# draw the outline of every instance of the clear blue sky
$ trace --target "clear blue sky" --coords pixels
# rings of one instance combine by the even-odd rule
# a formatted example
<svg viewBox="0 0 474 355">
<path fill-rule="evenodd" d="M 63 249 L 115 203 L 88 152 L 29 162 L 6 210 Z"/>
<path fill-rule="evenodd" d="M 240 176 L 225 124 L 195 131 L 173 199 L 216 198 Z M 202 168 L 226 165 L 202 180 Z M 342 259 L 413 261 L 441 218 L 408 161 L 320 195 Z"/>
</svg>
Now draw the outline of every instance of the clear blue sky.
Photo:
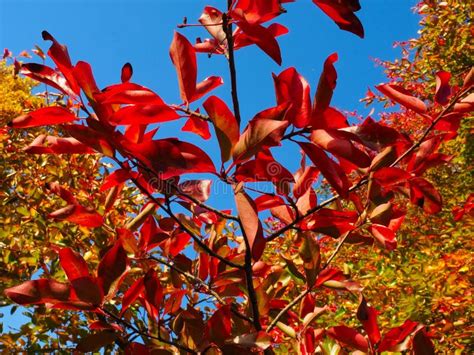
<svg viewBox="0 0 474 355">
<path fill-rule="evenodd" d="M 187 16 L 189 23 L 196 23 L 205 5 L 211 5 L 222 9 L 227 4 L 225 0 L 6 0 L 0 0 L 0 49 L 7 48 L 16 54 L 37 44 L 46 50 L 50 44 L 41 40 L 41 30 L 47 30 L 68 47 L 73 61 L 84 60 L 91 64 L 100 88 L 118 82 L 122 65 L 127 62 L 133 63 L 134 71 L 133 81 L 154 89 L 167 103 L 180 103 L 176 75 L 168 54 L 168 49 L 176 26 Z M 290 66 L 294 66 L 310 83 L 314 93 L 324 60 L 331 53 L 338 52 L 339 60 L 336 65 L 339 76 L 333 104 L 341 109 L 366 114 L 370 111 L 358 102 L 365 94 L 367 89 L 385 80 L 381 67 L 376 67 L 371 58 L 392 59 L 400 57 L 400 51 L 393 48 L 393 42 L 416 37 L 419 19 L 411 9 L 415 4 L 416 0 L 361 0 L 362 10 L 357 13 L 365 28 L 365 40 L 350 33 L 342 31 L 309 0 L 297 0 L 296 3 L 285 4 L 288 12 L 275 20 L 290 28 L 290 33 L 278 39 L 282 51 L 283 63 L 281 68 L 256 47 L 248 47 L 236 52 L 239 91 L 242 115 L 245 121 L 252 118 L 254 114 L 275 104 L 275 98 L 271 73 L 278 73 Z M 209 59 L 204 54 L 199 56 L 198 81 L 210 75 L 221 75 L 226 84 L 213 92 L 230 103 L 227 69 L 227 64 L 223 56 L 214 56 Z M 219 154 L 215 142 L 204 142 L 197 137 L 179 132 L 183 122 L 165 124 L 160 130 L 159 137 L 176 136 L 202 146 L 218 161 Z M 193 42 L 196 37 L 208 38 L 207 32 L 200 28 L 179 30 Z M 297 160 L 286 150 L 274 151 L 291 170 Z M 6 332 L 9 319 L 3 319 Z"/>
</svg>

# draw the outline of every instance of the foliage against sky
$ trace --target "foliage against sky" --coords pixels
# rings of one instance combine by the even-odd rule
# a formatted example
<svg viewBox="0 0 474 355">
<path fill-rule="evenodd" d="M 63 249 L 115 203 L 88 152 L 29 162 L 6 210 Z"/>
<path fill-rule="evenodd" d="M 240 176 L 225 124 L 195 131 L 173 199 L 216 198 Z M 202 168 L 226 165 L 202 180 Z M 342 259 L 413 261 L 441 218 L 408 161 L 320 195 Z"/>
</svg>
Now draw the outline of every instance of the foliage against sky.
<svg viewBox="0 0 474 355">
<path fill-rule="evenodd" d="M 151 348 L 178 348 L 184 351 L 233 351 L 263 350 L 312 352 L 315 348 L 325 352 L 340 347 L 377 351 L 414 346 L 415 351 L 431 349 L 429 336 L 421 324 L 409 321 L 391 331 L 381 322 L 385 336 L 381 339 L 374 308 L 367 305 L 358 282 L 349 279 L 349 272 L 342 264 L 328 265 L 346 243 L 378 243 L 390 251 L 397 246 L 395 235 L 404 212 L 398 205 L 400 196 L 406 195 L 428 213 L 437 213 L 441 207 L 440 197 L 429 182 L 422 177 L 424 160 L 438 157 L 421 149 L 434 139 L 450 140 L 454 128 L 445 124 L 447 112 L 466 110 L 453 105 L 465 96 L 470 84 L 448 94 L 449 83 L 442 80 L 432 108 L 395 85 L 382 85 L 378 87 L 387 97 L 424 117 L 431 116 L 441 134 L 409 138 L 393 130 L 368 120 L 362 125 L 348 126 L 344 116 L 329 106 L 337 75 L 334 68 L 338 56 L 332 55 L 326 60 L 314 99 L 310 99 L 308 83 L 292 68 L 274 77 L 278 106 L 256 116 L 241 134 L 237 95 L 234 91 L 232 109 L 214 95 L 204 100 L 202 114 L 189 109 L 188 105 L 220 84 L 220 78 L 212 77 L 198 84 L 194 51 L 219 52 L 228 55 L 233 81 L 233 50 L 245 45 L 256 45 L 278 63 L 281 56 L 275 36 L 284 34 L 284 28 L 273 25 L 267 29 L 261 24 L 280 14 L 279 7 L 255 6 L 241 0 L 228 14 L 240 27 L 231 37 L 228 19 L 215 9 L 206 8 L 200 20 L 214 38 L 193 48 L 184 36 L 175 33 L 170 54 L 177 71 L 181 97 L 185 105 L 166 105 L 154 92 L 130 82 L 132 71 L 126 64 L 122 71 L 122 83 L 101 92 L 96 88 L 87 63 L 71 64 L 64 50 L 48 32 L 42 36 L 53 43 L 49 53 L 59 70 L 55 72 L 45 66 L 24 65 L 20 72 L 52 85 L 72 99 L 19 117 L 11 123 L 15 129 L 62 123 L 60 132 L 70 134 L 75 138 L 36 140 L 28 149 L 30 153 L 83 153 L 93 149 L 113 159 L 120 169 L 102 181 L 97 170 L 90 172 L 85 186 L 53 181 L 44 187 L 65 201 L 65 207 L 50 213 L 50 218 L 78 225 L 95 248 L 86 252 L 81 246 L 50 239 L 51 261 L 56 253 L 70 283 L 52 281 L 58 276 L 47 269 L 59 266 L 57 260 L 45 266 L 47 279 L 30 281 L 6 291 L 19 304 L 45 304 L 68 309 L 81 309 L 93 333 L 85 337 L 88 328 L 81 328 L 78 350 L 113 345 L 133 351 L 144 351 L 143 345 L 131 340 L 138 335 Z M 214 128 L 221 151 L 221 167 L 216 177 L 234 187 L 237 217 L 230 211 L 219 211 L 205 204 L 209 194 L 210 180 L 190 180 L 179 185 L 176 177 L 190 172 L 199 173 L 214 172 L 215 163 L 197 147 L 185 142 L 167 139 L 153 140 L 153 134 L 144 134 L 147 124 L 179 119 L 182 114 L 187 118 L 186 128 L 206 138 L 209 126 Z M 126 180 L 131 180 L 150 201 L 136 218 L 127 214 L 127 207 L 107 209 L 91 187 L 123 187 Z M 269 149 L 284 141 L 296 140 L 309 159 L 302 159 L 301 169 L 293 175 L 271 156 Z M 355 14 L 355 2 L 334 6 L 325 1 L 314 2 L 342 28 L 362 36 L 362 27 Z M 330 315 L 351 300 L 359 322 L 350 327 L 334 324 L 337 318 Z M 314 190 L 307 184 L 316 182 L 319 174 L 326 179 L 335 196 L 327 202 L 318 201 Z M 244 183 L 255 180 L 271 181 L 277 190 L 273 195 L 263 194 L 254 201 L 252 187 Z M 345 290 L 346 301 L 331 298 L 326 305 L 314 298 L 320 293 L 334 293 L 334 289 Z M 276 221 L 267 230 L 260 222 L 257 212 L 269 208 Z M 88 126 L 67 124 L 77 120 L 77 110 L 82 110 Z M 95 114 L 78 98 L 80 88 Z M 330 321 L 321 323 L 316 319 L 328 311 Z M 171 210 L 179 204 L 190 212 L 183 213 Z M 113 128 L 117 126 L 128 126 L 125 132 Z M 291 132 L 284 134 L 288 125 L 295 126 Z M 337 248 L 330 239 L 339 240 Z M 288 306 L 295 306 L 296 314 Z"/>
</svg>

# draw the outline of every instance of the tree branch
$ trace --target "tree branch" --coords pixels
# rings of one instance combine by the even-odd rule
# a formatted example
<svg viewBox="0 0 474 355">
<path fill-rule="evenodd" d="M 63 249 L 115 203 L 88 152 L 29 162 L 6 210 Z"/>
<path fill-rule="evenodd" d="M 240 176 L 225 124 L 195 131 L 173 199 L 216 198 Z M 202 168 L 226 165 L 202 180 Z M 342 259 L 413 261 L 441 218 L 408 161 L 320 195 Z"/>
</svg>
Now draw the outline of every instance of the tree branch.
<svg viewBox="0 0 474 355">
<path fill-rule="evenodd" d="M 187 272 L 182 270 L 176 266 L 173 262 L 169 262 L 161 258 L 154 256 L 149 256 L 149 258 L 160 263 L 169 267 L 185 277 L 192 282 L 201 286 L 205 288 L 207 292 L 219 302 L 223 305 L 227 304 L 224 299 L 207 284 L 201 279 Z M 250 318 L 238 311 L 236 307 L 232 307 L 231 306 L 231 311 L 240 318 L 245 320 L 250 323 L 253 323 L 253 319 Z M 233 306 L 236 304 L 231 304 Z"/>
<path fill-rule="evenodd" d="M 421 145 L 424 140 L 434 127 L 453 107 L 461 97 L 462 97 L 471 90 L 468 88 L 456 94 L 449 104 L 442 110 L 425 130 L 419 139 L 390 165 L 390 167 L 394 167 L 407 156 Z M 304 214 L 294 219 L 294 221 L 276 231 L 266 238 L 267 241 L 271 241 L 275 239 L 285 232 L 295 227 L 295 225 L 307 217 L 340 198 L 341 196 L 337 194 L 335 195 L 313 208 L 309 210 Z M 368 176 L 365 176 L 350 188 L 349 189 L 349 193 L 368 183 Z"/>
<path fill-rule="evenodd" d="M 305 296 L 311 292 L 311 288 L 307 288 L 304 292 L 299 295 L 284 307 L 277 315 L 268 326 L 265 331 L 268 333 L 269 332 L 273 329 L 281 318 L 294 306 L 302 300 Z"/>
<path fill-rule="evenodd" d="M 158 336 L 155 336 L 147 332 L 143 331 L 129 322 L 119 317 L 113 313 L 104 308 L 100 309 L 111 318 L 120 323 L 126 327 L 132 330 L 136 333 L 141 335 L 141 336 L 157 340 L 166 344 L 174 346 L 179 349 L 187 352 L 191 354 L 198 354 L 195 351 L 177 343 L 165 339 L 160 336 L 158 331 Z"/>
<path fill-rule="evenodd" d="M 177 111 L 179 111 L 187 114 L 188 115 L 196 116 L 197 117 L 205 121 L 212 122 L 209 116 L 196 111 L 192 110 L 188 108 L 176 105 L 170 105 L 171 108 Z"/>
<path fill-rule="evenodd" d="M 209 211 L 214 213 L 222 218 L 237 221 L 240 219 L 236 216 L 229 214 L 223 212 L 200 201 L 192 196 L 183 192 L 175 185 L 169 181 L 165 180 L 159 178 L 158 174 L 156 172 L 149 168 L 142 162 L 139 159 L 135 158 L 136 162 L 137 162 L 139 167 L 145 170 L 152 175 L 162 183 L 164 183 L 167 190 L 172 190 L 177 194 L 184 197 L 199 206 Z"/>
<path fill-rule="evenodd" d="M 230 22 L 227 14 L 223 14 L 223 21 L 224 25 L 223 27 L 225 32 L 228 45 L 228 57 L 229 69 L 231 81 L 231 94 L 233 103 L 234 113 L 236 120 L 240 126 L 241 120 L 240 109 L 237 90 L 237 77 L 235 64 L 234 49 L 234 41 L 232 31 L 232 23 Z M 232 5 L 232 1 L 228 0 L 228 9 L 230 12 Z"/>
<path fill-rule="evenodd" d="M 189 234 L 196 244 L 204 250 L 210 255 L 218 259 L 225 264 L 231 267 L 234 267 L 239 269 L 243 269 L 243 266 L 232 262 L 223 257 L 216 253 L 208 246 L 186 226 L 182 222 L 177 216 L 172 213 L 171 209 L 164 205 L 156 198 L 144 187 L 140 183 L 137 179 L 132 176 L 130 178 L 135 185 L 152 201 L 158 206 L 166 212 L 185 232 Z M 117 162 L 122 169 L 127 169 L 122 162 L 116 158 L 113 159 Z"/>
</svg>

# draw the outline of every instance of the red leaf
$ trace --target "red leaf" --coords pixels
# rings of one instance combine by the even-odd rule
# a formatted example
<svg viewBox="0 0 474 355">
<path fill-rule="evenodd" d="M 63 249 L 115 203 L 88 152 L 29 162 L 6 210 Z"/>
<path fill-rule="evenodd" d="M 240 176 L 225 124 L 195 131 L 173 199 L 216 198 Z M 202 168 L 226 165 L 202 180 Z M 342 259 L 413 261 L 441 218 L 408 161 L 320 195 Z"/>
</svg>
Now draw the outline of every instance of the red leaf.
<svg viewBox="0 0 474 355">
<path fill-rule="evenodd" d="M 200 202 L 204 202 L 209 198 L 211 190 L 212 180 L 189 180 L 183 182 L 178 185 L 179 190 L 185 194 L 190 196 L 200 201 Z"/>
<path fill-rule="evenodd" d="M 269 29 L 262 26 L 258 24 L 252 24 L 248 23 L 245 19 L 241 18 L 237 23 L 239 27 L 247 37 L 250 41 L 254 43 L 268 55 L 279 65 L 281 65 L 282 61 L 280 49 L 278 43 L 275 38 L 273 34 Z"/>
<path fill-rule="evenodd" d="M 294 182 L 293 176 L 288 170 L 275 160 L 267 148 L 256 154 L 256 159 L 248 161 L 241 165 L 236 169 L 235 176 L 236 180 L 248 182 L 257 181 L 271 181 L 279 187 L 285 188 L 284 184 L 288 184 Z"/>
<path fill-rule="evenodd" d="M 368 306 L 366 301 L 363 296 L 357 311 L 357 318 L 362 324 L 367 334 L 372 345 L 377 344 L 380 340 L 381 336 L 377 322 L 377 312 L 375 308 Z"/>
<path fill-rule="evenodd" d="M 39 64 L 33 63 L 26 63 L 21 65 L 20 73 L 35 80 L 39 81 L 55 88 L 67 95 L 72 96 L 76 95 L 69 85 L 66 79 L 53 69 L 47 66 Z"/>
<path fill-rule="evenodd" d="M 303 221 L 300 226 L 303 230 L 310 230 L 328 235 L 334 238 L 337 238 L 343 234 L 354 229 L 354 224 L 357 219 L 357 213 L 353 211 L 339 211 L 331 209 L 322 208 Z"/>
<path fill-rule="evenodd" d="M 311 188 L 306 191 L 304 195 L 297 199 L 296 206 L 300 214 L 303 215 L 307 213 L 310 210 L 316 207 L 317 205 L 317 196 L 314 190 L 314 189 Z"/>
<path fill-rule="evenodd" d="M 333 130 L 328 130 L 318 129 L 311 132 L 311 140 L 322 148 L 338 157 L 343 158 L 356 165 L 363 168 L 370 166 L 371 160 L 365 152 L 359 149 L 349 140 L 357 137 L 348 132 Z"/>
<path fill-rule="evenodd" d="M 138 355 L 136 354 L 145 355 L 150 355 L 151 353 L 147 346 L 140 343 L 134 342 L 130 343 L 129 344 L 125 350 L 125 355 Z"/>
<path fill-rule="evenodd" d="M 114 141 L 115 136 L 113 136 L 113 133 L 106 130 L 104 133 L 100 133 L 100 132 L 87 126 L 71 124 L 62 127 L 74 138 L 70 138 L 79 141 L 88 147 L 109 157 L 113 157 L 115 153 L 115 149 L 111 145 Z M 111 139 L 112 137 L 112 142 L 108 143 Z M 97 121 L 93 122 L 97 124 Z M 102 127 L 97 128 L 101 129 Z"/>
<path fill-rule="evenodd" d="M 122 83 L 124 83 L 129 82 L 133 74 L 133 69 L 131 64 L 129 63 L 125 63 L 121 70 L 121 79 Z"/>
<path fill-rule="evenodd" d="M 396 236 L 394 232 L 389 228 L 383 225 L 376 224 L 372 224 L 369 228 L 370 233 L 384 246 L 385 246 L 387 250 L 392 250 L 396 249 L 397 245 Z"/>
<path fill-rule="evenodd" d="M 77 204 L 77 201 L 74 196 L 70 191 L 63 187 L 57 182 L 53 182 L 49 184 L 48 189 L 55 194 L 67 202 L 71 204 Z"/>
<path fill-rule="evenodd" d="M 206 335 L 210 340 L 215 342 L 218 344 L 223 344 L 231 335 L 232 328 L 231 325 L 231 316 L 230 305 L 224 305 L 215 311 L 213 315 L 209 318 L 206 324 L 206 330 L 205 328 Z"/>
<path fill-rule="evenodd" d="M 340 166 L 334 161 L 327 156 L 322 149 L 315 145 L 311 143 L 306 143 L 300 142 L 298 143 L 310 159 L 321 172 L 324 177 L 326 178 L 329 183 L 336 191 L 340 195 L 344 198 L 347 198 L 350 185 L 348 180 L 344 172 Z"/>
<path fill-rule="evenodd" d="M 80 61 L 75 65 L 73 72 L 74 76 L 78 83 L 81 88 L 87 97 L 91 102 L 95 102 L 95 97 L 94 99 L 95 94 L 101 93 L 95 81 L 90 64 L 86 62 Z"/>
<path fill-rule="evenodd" d="M 103 294 L 101 289 L 97 283 L 97 279 L 88 275 L 71 280 L 71 284 L 73 288 L 76 298 L 83 303 L 91 305 L 96 306 L 101 304 L 103 300 Z"/>
<path fill-rule="evenodd" d="M 91 228 L 95 228 L 100 227 L 103 223 L 103 217 L 92 209 L 84 207 L 80 205 L 76 204 L 77 205 L 69 205 L 53 212 L 48 215 L 48 218 L 53 218 L 59 220 L 66 220 L 73 223 L 78 224 L 85 227 Z"/>
<path fill-rule="evenodd" d="M 237 210 L 241 221 L 243 231 L 249 243 L 250 249 L 254 260 L 258 261 L 263 253 L 265 246 L 265 240 L 263 236 L 263 231 L 261 223 L 258 217 L 258 212 L 254 201 L 247 195 L 243 189 L 235 191 L 235 198 Z"/>
<path fill-rule="evenodd" d="M 172 237 L 167 239 L 160 244 L 160 246 L 165 254 L 170 256 L 175 257 L 182 251 L 188 243 L 191 237 L 188 233 L 184 232 L 179 233 L 175 233 Z"/>
<path fill-rule="evenodd" d="M 463 120 L 463 115 L 458 113 L 452 113 L 445 115 L 437 122 L 433 128 L 433 130 L 451 132 L 457 132 L 459 128 L 462 118 Z"/>
<path fill-rule="evenodd" d="M 378 349 L 380 352 L 385 351 L 401 351 L 407 349 L 396 349 L 395 347 L 399 344 L 403 342 L 407 337 L 415 331 L 419 324 L 410 320 L 406 320 L 401 326 L 391 329 L 383 338 L 380 344 Z"/>
<path fill-rule="evenodd" d="M 166 179 L 174 176 L 178 176 L 187 173 L 215 173 L 215 168 L 212 161 L 206 153 L 199 148 L 189 143 L 180 141 L 174 138 L 149 141 L 138 144 L 123 142 L 124 147 L 132 154 L 136 155 L 140 160 L 148 166 L 153 168 L 157 174 L 161 174 L 159 178 Z"/>
<path fill-rule="evenodd" d="M 72 72 L 73 69 L 67 48 L 66 46 L 59 44 L 55 38 L 50 34 L 46 31 L 42 31 L 42 39 L 52 41 L 52 44 L 48 51 L 48 54 L 52 59 L 58 68 L 63 74 L 74 93 L 79 94 L 80 92 L 78 84 Z"/>
<path fill-rule="evenodd" d="M 52 136 L 40 135 L 28 146 L 23 150 L 30 154 L 85 154 L 94 153 L 94 151 L 74 138 L 63 138 Z"/>
<path fill-rule="evenodd" d="M 117 324 L 115 323 L 110 323 L 110 324 L 104 321 L 98 320 L 99 321 L 95 321 L 89 324 L 89 329 L 92 330 L 108 330 L 120 332 L 123 332 L 123 328 Z"/>
<path fill-rule="evenodd" d="M 419 329 L 421 330 L 417 331 L 413 339 L 413 350 L 415 355 L 432 355 L 436 354 L 434 346 L 431 340 L 427 334 L 426 333 L 425 329 Z"/>
<path fill-rule="evenodd" d="M 100 189 L 100 191 L 104 191 L 116 186 L 120 185 L 124 183 L 129 179 L 132 177 L 137 177 L 137 173 L 135 172 L 131 172 L 127 170 L 123 169 L 117 169 L 109 175 L 105 177 L 105 178 Z"/>
<path fill-rule="evenodd" d="M 98 269 L 98 277 L 100 281 L 104 295 L 107 295 L 113 283 L 118 280 L 121 275 L 126 271 L 128 264 L 128 258 L 126 252 L 120 242 L 116 242 L 107 252 L 102 258 L 99 264 Z"/>
<path fill-rule="evenodd" d="M 306 127 L 310 121 L 311 113 L 311 108 L 310 87 L 306 79 L 297 72 L 295 68 L 291 67 L 283 71 L 277 77 L 274 73 L 273 75 L 277 102 L 279 106 L 285 103 L 291 103 L 291 106 L 286 114 L 285 118 L 297 127 L 299 128 Z"/>
<path fill-rule="evenodd" d="M 184 36 L 177 32 L 176 31 L 170 48 L 170 57 L 177 71 L 178 81 L 182 100 L 187 103 L 191 102 L 196 90 L 197 72 L 197 67 L 195 51 L 192 45 Z"/>
<path fill-rule="evenodd" d="M 208 122 L 196 116 L 192 115 L 191 115 L 188 120 L 182 128 L 182 131 L 188 132 L 192 132 L 200 136 L 204 139 L 206 140 L 210 139 L 211 135 L 209 131 L 209 127 Z"/>
<path fill-rule="evenodd" d="M 139 278 L 130 286 L 124 294 L 122 300 L 122 306 L 120 314 L 120 316 L 122 316 L 129 306 L 135 302 L 137 298 L 141 295 L 144 290 L 145 285 L 144 282 L 144 278 Z"/>
<path fill-rule="evenodd" d="M 293 222 L 295 218 L 295 214 L 293 210 L 290 206 L 286 205 L 281 205 L 274 207 L 270 207 L 270 211 L 272 215 L 280 220 L 285 224 L 289 224 Z"/>
<path fill-rule="evenodd" d="M 379 90 L 379 91 L 390 99 L 403 106 L 418 113 L 422 114 L 427 111 L 426 105 L 419 99 L 414 97 L 407 91 L 401 87 L 397 85 L 391 84 L 382 84 L 375 87 Z"/>
<path fill-rule="evenodd" d="M 156 270 L 150 269 L 146 274 L 144 280 L 145 293 L 145 298 L 158 312 L 161 307 L 161 303 L 163 300 L 163 288 L 160 281 L 156 275 Z"/>
<path fill-rule="evenodd" d="M 449 102 L 449 97 L 451 94 L 451 88 L 449 82 L 451 78 L 451 74 L 447 72 L 443 71 L 441 71 L 436 73 L 436 91 L 435 96 L 434 98 L 436 102 L 442 105 L 447 105 Z"/>
<path fill-rule="evenodd" d="M 472 93 L 468 95 L 468 96 L 464 98 L 459 102 L 454 105 L 453 111 L 459 113 L 468 113 L 474 110 L 474 93 Z"/>
<path fill-rule="evenodd" d="M 68 301 L 70 296 L 70 285 L 68 284 L 58 282 L 54 280 L 44 279 L 27 281 L 21 284 L 4 290 L 5 295 L 15 302 L 21 305 L 55 303 Z"/>
<path fill-rule="evenodd" d="M 183 298 L 187 293 L 188 291 L 184 289 L 179 289 L 174 291 L 170 294 L 168 299 L 165 305 L 165 309 L 164 312 L 170 314 L 178 312 L 181 306 Z"/>
<path fill-rule="evenodd" d="M 311 121 L 312 129 L 336 129 L 345 128 L 349 127 L 346 116 L 345 116 L 339 111 L 332 107 L 328 107 L 322 114 L 313 116 Z"/>
<path fill-rule="evenodd" d="M 221 152 L 221 158 L 223 163 L 230 159 L 233 149 L 239 139 L 240 134 L 239 131 L 239 125 L 233 114 L 224 102 L 216 96 L 211 96 L 202 104 L 208 114 L 214 126 L 216 134 L 218 139 Z"/>
<path fill-rule="evenodd" d="M 418 206 L 423 208 L 425 212 L 431 214 L 435 214 L 441 211 L 442 207 L 442 197 L 432 184 L 423 178 L 415 177 L 408 180 L 410 188 L 410 199 L 412 203 Z"/>
<path fill-rule="evenodd" d="M 270 20 L 276 17 L 284 12 L 280 4 L 281 0 L 239 0 L 235 7 L 235 11 L 242 12 L 246 20 L 247 21 L 252 24 L 258 23 L 262 23 Z"/>
<path fill-rule="evenodd" d="M 404 170 L 394 167 L 385 167 L 376 171 L 373 175 L 373 179 L 375 180 L 383 186 L 386 187 L 402 183 L 403 183 L 412 177 L 410 174 Z"/>
<path fill-rule="evenodd" d="M 195 101 L 199 99 L 205 95 L 209 92 L 222 85 L 223 81 L 221 77 L 215 76 L 210 76 L 212 77 L 208 77 L 202 81 L 197 84 L 196 87 L 195 93 L 191 101 Z"/>
<path fill-rule="evenodd" d="M 223 28 L 223 19 L 222 12 L 215 8 L 210 6 L 206 6 L 202 14 L 199 19 L 199 22 L 204 25 L 206 30 L 212 35 L 219 45 L 225 48 L 227 47 L 227 43 L 226 34 Z"/>
<path fill-rule="evenodd" d="M 108 330 L 103 331 L 87 335 L 80 340 L 76 347 L 76 350 L 84 353 L 91 352 L 96 352 L 105 346 L 112 343 L 116 340 L 118 336 L 115 332 Z"/>
<path fill-rule="evenodd" d="M 351 132 L 357 135 L 364 145 L 374 150 L 379 151 L 388 146 L 402 146 L 403 151 L 412 145 L 408 139 L 393 128 L 384 125 L 374 121 L 372 118 L 368 117 L 362 124 L 346 128 L 346 131 Z"/>
<path fill-rule="evenodd" d="M 298 176 L 295 175 L 296 181 L 295 185 L 293 187 L 293 195 L 297 199 L 305 194 L 307 190 L 311 188 L 313 184 L 319 176 L 319 171 L 314 167 L 306 167 L 302 172 L 298 174 Z"/>
<path fill-rule="evenodd" d="M 281 197 L 277 196 L 265 195 L 261 195 L 263 196 L 260 196 L 254 201 L 257 208 L 257 211 L 261 211 L 280 206 L 285 205 L 284 201 Z"/>
<path fill-rule="evenodd" d="M 438 148 L 443 141 L 444 135 L 438 135 L 427 139 L 420 144 L 419 148 L 409 161 L 407 168 L 407 170 L 412 172 L 416 175 L 421 175 L 417 172 L 422 169 L 425 162 L 431 157 L 436 154 Z"/>
<path fill-rule="evenodd" d="M 203 252 L 201 252 L 200 254 L 199 252 L 198 267 L 198 275 L 199 279 L 204 280 L 202 281 L 206 280 L 209 275 L 210 257 L 207 253 Z"/>
<path fill-rule="evenodd" d="M 78 253 L 69 248 L 61 248 L 59 252 L 59 257 L 61 266 L 70 281 L 74 280 L 78 278 L 90 276 L 87 264 L 83 257 Z"/>
<path fill-rule="evenodd" d="M 318 115 L 321 116 L 329 106 L 333 95 L 333 92 L 336 86 L 337 77 L 337 73 L 335 69 L 334 64 L 338 59 L 338 53 L 333 53 L 325 60 L 315 96 L 313 106 L 313 124 L 314 126 L 319 119 Z"/>
<path fill-rule="evenodd" d="M 234 32 L 234 49 L 236 49 L 255 44 L 251 37 L 248 36 L 238 28 Z M 287 28 L 282 25 L 277 23 L 273 23 L 267 27 L 268 32 L 274 37 L 276 37 L 287 34 L 289 32 Z"/>
<path fill-rule="evenodd" d="M 110 123 L 114 125 L 146 124 L 171 121 L 181 118 L 172 108 L 165 104 L 150 104 L 148 105 L 132 105 L 121 108 L 110 117 Z"/>
<path fill-rule="evenodd" d="M 340 29 L 351 32 L 362 38 L 364 37 L 364 30 L 362 25 L 359 19 L 355 16 L 354 12 L 360 10 L 360 5 L 358 0 L 341 0 L 337 1 L 329 0 L 313 0 L 313 4 L 314 3 L 328 16 L 337 24 Z"/>
<path fill-rule="evenodd" d="M 104 104 L 131 104 L 152 105 L 150 104 L 159 105 L 165 105 L 164 101 L 155 93 L 151 90 L 143 86 L 128 82 L 125 83 L 113 85 L 106 88 L 100 93 L 95 95 L 96 100 Z"/>
<path fill-rule="evenodd" d="M 361 334 L 355 330 L 346 326 L 342 325 L 343 326 L 339 326 L 333 327 L 327 330 L 327 334 L 332 338 L 344 345 L 351 347 L 351 348 L 359 350 L 363 352 L 368 352 L 368 343 L 365 337 Z"/>
<path fill-rule="evenodd" d="M 247 127 L 240 137 L 233 150 L 233 157 L 235 162 L 240 162 L 248 159 L 263 149 L 266 148 L 280 145 L 280 141 L 289 122 L 263 118 L 259 118 L 258 115 L 250 121 Z"/>
<path fill-rule="evenodd" d="M 45 107 L 29 113 L 25 115 L 19 116 L 8 124 L 13 128 L 27 128 L 32 127 L 52 125 L 65 123 L 72 122 L 78 118 L 68 110 L 64 108 L 60 107 Z"/>
</svg>

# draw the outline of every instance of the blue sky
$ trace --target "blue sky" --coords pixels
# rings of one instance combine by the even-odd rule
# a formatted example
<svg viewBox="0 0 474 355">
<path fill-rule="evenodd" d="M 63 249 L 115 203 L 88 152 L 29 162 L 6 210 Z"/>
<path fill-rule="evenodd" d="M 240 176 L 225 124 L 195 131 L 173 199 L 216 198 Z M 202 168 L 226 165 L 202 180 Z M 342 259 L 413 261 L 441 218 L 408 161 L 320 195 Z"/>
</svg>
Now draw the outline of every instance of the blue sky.
<svg viewBox="0 0 474 355">
<path fill-rule="evenodd" d="M 211 5 L 222 9 L 227 3 L 223 0 L 0 0 L 0 49 L 7 48 L 16 54 L 37 44 L 46 50 L 50 44 L 41 40 L 41 30 L 47 30 L 68 47 L 73 61 L 84 60 L 92 65 L 99 87 L 119 82 L 121 66 L 127 62 L 133 63 L 134 71 L 133 81 L 154 89 L 168 103 L 180 103 L 176 75 L 168 54 L 169 46 L 176 26 L 187 16 L 188 23 L 196 23 L 205 5 Z M 342 31 L 309 0 L 297 0 L 296 3 L 284 4 L 288 12 L 275 20 L 291 29 L 290 33 L 278 39 L 282 51 L 283 63 L 281 68 L 255 46 L 242 49 L 236 52 L 240 104 L 244 123 L 260 111 L 275 105 L 275 97 L 271 72 L 278 73 L 290 66 L 294 66 L 310 83 L 314 93 L 324 60 L 331 53 L 338 52 L 339 60 L 336 64 L 339 77 L 332 104 L 338 108 L 366 115 L 371 110 L 359 102 L 369 88 L 385 80 L 382 68 L 376 66 L 371 58 L 392 59 L 400 57 L 400 51 L 393 48 L 393 42 L 416 37 L 419 19 L 411 9 L 415 4 L 416 0 L 361 0 L 362 10 L 357 14 L 365 28 L 365 40 L 350 33 Z M 214 56 L 210 59 L 204 54 L 198 56 L 198 81 L 210 75 L 221 75 L 226 84 L 212 93 L 225 99 L 231 107 L 227 66 L 224 56 Z M 180 133 L 184 120 L 163 125 L 159 133 L 160 137 L 176 136 L 199 145 L 218 161 L 219 153 L 215 141 L 205 142 L 193 135 Z M 291 168 L 300 159 L 293 156 L 298 151 L 281 149 L 274 154 Z M 193 43 L 197 37 L 207 38 L 207 32 L 201 28 L 189 28 L 180 30 Z M 6 326 L 9 320 L 3 319 Z M 210 201 L 219 205 L 219 201 Z"/>
</svg>

